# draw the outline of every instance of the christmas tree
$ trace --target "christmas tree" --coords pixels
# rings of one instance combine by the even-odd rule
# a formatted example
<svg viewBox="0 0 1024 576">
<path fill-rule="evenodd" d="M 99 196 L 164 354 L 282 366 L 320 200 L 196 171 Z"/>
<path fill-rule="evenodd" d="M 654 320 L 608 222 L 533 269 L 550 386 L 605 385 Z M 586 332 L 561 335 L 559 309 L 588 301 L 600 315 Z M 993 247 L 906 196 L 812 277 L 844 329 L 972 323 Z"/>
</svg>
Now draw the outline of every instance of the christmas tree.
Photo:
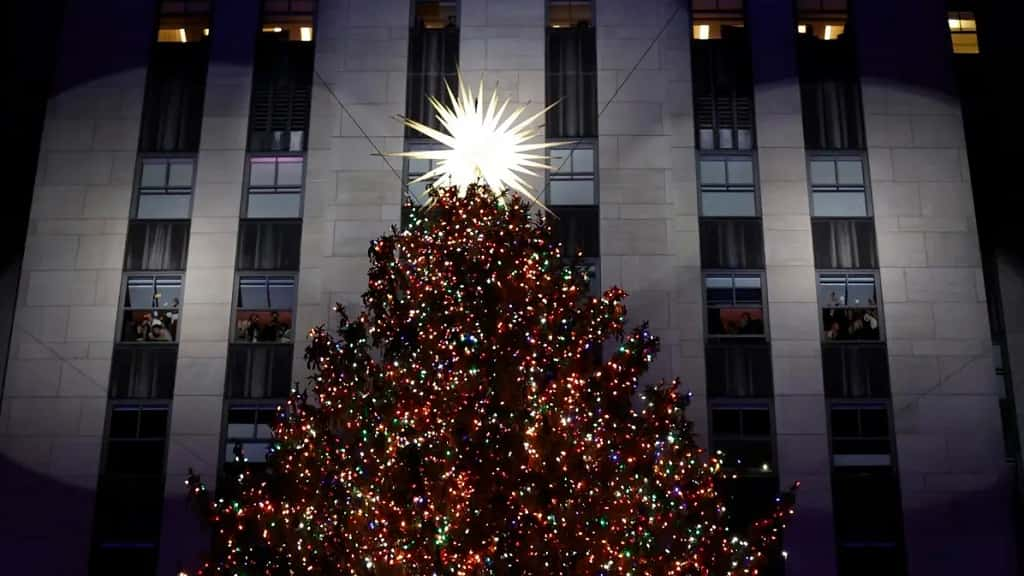
<svg viewBox="0 0 1024 576">
<path fill-rule="evenodd" d="M 215 546 L 200 574 L 651 574 L 721 575 L 756 574 L 779 549 L 781 534 L 792 508 L 789 494 L 778 497 L 773 513 L 737 533 L 726 527 L 727 511 L 715 485 L 724 475 L 717 460 L 698 448 L 684 415 L 687 398 L 678 381 L 641 383 L 659 343 L 643 324 L 628 330 L 624 290 L 612 287 L 599 297 L 590 296 L 588 270 L 563 256 L 548 219 L 516 192 L 540 145 L 498 138 L 499 145 L 519 146 L 520 158 L 497 168 L 466 156 L 496 152 L 452 146 L 441 162 L 427 205 L 414 209 L 411 225 L 379 238 L 369 247 L 369 284 L 362 312 L 350 318 L 340 306 L 338 330 L 314 329 L 306 358 L 313 375 L 308 391 L 295 392 L 281 411 L 266 469 L 242 468 L 224 497 L 214 498 L 198 478 L 190 477 L 191 490 L 210 514 Z M 451 136 L 466 127 L 504 113 L 491 102 L 489 110 L 463 88 L 452 110 L 436 104 Z M 474 164 L 473 181 L 455 171 L 458 162 Z"/>
</svg>

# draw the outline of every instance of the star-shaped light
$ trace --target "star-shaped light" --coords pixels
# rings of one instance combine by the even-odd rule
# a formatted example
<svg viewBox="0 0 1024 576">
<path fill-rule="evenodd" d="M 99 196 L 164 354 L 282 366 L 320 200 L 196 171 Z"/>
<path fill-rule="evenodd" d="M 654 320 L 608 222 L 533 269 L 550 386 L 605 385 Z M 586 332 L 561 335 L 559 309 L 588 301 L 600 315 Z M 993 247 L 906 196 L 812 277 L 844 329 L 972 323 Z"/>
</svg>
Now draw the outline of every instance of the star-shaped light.
<svg viewBox="0 0 1024 576">
<path fill-rule="evenodd" d="M 427 96 L 447 134 L 408 118 L 403 118 L 404 124 L 448 147 L 440 150 L 419 150 L 393 154 L 397 156 L 439 161 L 435 167 L 412 182 L 426 181 L 440 185 L 457 187 L 459 196 L 464 197 L 470 185 L 483 179 L 495 196 L 500 196 L 504 190 L 511 189 L 539 204 L 540 200 L 533 194 L 522 175 L 536 176 L 534 169 L 551 169 L 545 162 L 546 156 L 537 152 L 563 143 L 529 142 L 539 134 L 539 127 L 532 124 L 552 107 L 550 106 L 520 121 L 526 106 L 520 106 L 506 116 L 509 99 L 498 105 L 497 90 L 491 93 L 488 104 L 484 105 L 484 88 L 482 78 L 476 98 L 459 75 L 457 98 L 449 85 L 445 84 L 451 104 L 447 107 L 432 96 Z"/>
</svg>

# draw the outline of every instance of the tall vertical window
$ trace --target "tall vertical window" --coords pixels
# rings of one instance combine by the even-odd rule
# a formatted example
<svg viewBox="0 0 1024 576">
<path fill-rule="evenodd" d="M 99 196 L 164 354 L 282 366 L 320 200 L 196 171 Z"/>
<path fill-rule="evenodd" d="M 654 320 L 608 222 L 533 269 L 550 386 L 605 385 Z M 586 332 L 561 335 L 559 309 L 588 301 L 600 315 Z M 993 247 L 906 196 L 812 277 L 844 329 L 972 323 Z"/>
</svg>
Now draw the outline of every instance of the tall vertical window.
<svg viewBox="0 0 1024 576">
<path fill-rule="evenodd" d="M 547 112 L 546 130 L 548 138 L 564 138 L 597 137 L 596 39 L 593 18 L 593 6 L 589 0 L 548 0 L 547 55 L 546 78 L 546 104 L 558 104 Z"/>
<path fill-rule="evenodd" d="M 749 38 L 745 27 L 742 0 L 695 0 L 692 4 L 693 14 L 691 53 L 693 66 L 694 111 L 698 147 L 703 150 L 749 150 L 754 143 L 752 60 Z"/>
<path fill-rule="evenodd" d="M 973 12 L 967 11 L 954 11 L 948 13 L 948 25 L 950 30 L 952 47 L 955 54 L 979 54 L 979 49 L 976 20 Z"/>
<path fill-rule="evenodd" d="M 848 26 L 847 5 L 845 0 L 801 0 L 798 4 L 798 53 L 805 145 L 810 150 L 863 149 L 865 145 L 861 101 L 855 45 Z"/>
<path fill-rule="evenodd" d="M 702 217 L 753 217 L 758 215 L 756 198 L 753 159 L 747 155 L 715 157 L 709 156 L 702 157 L 699 163 L 700 205 Z"/>
<path fill-rule="evenodd" d="M 882 330 L 875 275 L 871 273 L 820 273 L 818 285 L 819 299 L 822 311 L 823 338 L 826 342 L 835 341 L 877 341 L 881 339 Z"/>
<path fill-rule="evenodd" d="M 812 195 L 812 217 L 865 217 L 869 215 L 869 208 L 863 159 L 856 156 L 816 156 L 811 157 L 809 161 L 809 178 Z"/>
<path fill-rule="evenodd" d="M 121 342 L 171 343 L 177 340 L 182 291 L 182 276 L 178 274 L 128 274 L 124 291 Z"/>
<path fill-rule="evenodd" d="M 246 218 L 253 219 L 273 218 L 282 219 L 301 218 L 304 169 L 304 158 L 300 156 L 252 156 L 249 160 L 244 214 Z"/>
<path fill-rule="evenodd" d="M 297 152 L 306 150 L 313 71 L 313 23 L 315 3 L 309 0 L 265 0 L 263 18 L 255 52 L 249 131 L 249 150 L 255 152 L 288 151 Z"/>
<path fill-rule="evenodd" d="M 147 72 L 146 88 L 143 109 L 140 151 L 144 153 L 195 153 L 198 149 L 202 117 L 208 56 L 209 1 L 178 2 L 166 0 L 160 3 L 160 20 L 157 42 L 153 49 Z"/>
<path fill-rule="evenodd" d="M 546 204 L 553 215 L 552 221 L 556 234 L 562 244 L 563 255 L 568 259 L 580 256 L 590 275 L 592 293 L 600 293 L 600 287 L 598 259 L 600 254 L 599 237 L 599 213 L 597 193 L 595 182 L 596 167 L 595 148 L 578 144 L 561 148 L 554 148 L 549 151 L 549 163 L 552 167 L 548 180 Z"/>
<path fill-rule="evenodd" d="M 447 101 L 446 83 L 454 89 L 457 83 L 459 49 L 458 0 L 415 0 L 413 4 L 413 15 L 409 41 L 406 116 L 436 129 L 441 128 L 435 110 L 428 100 L 432 97 L 443 103 Z M 406 126 L 406 136 L 416 138 L 422 136 L 417 132 Z"/>
</svg>

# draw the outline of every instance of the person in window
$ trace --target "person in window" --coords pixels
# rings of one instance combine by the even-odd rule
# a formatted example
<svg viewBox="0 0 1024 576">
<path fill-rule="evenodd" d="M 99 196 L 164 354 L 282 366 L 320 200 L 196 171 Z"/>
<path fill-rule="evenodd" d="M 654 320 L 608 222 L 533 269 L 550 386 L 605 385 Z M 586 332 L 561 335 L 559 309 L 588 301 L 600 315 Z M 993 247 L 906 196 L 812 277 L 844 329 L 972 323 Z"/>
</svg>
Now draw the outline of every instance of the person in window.
<svg viewBox="0 0 1024 576">
<path fill-rule="evenodd" d="M 287 327 L 281 322 L 278 311 L 271 311 L 271 320 L 264 328 L 260 338 L 261 341 L 270 342 L 278 341 L 284 333 Z"/>
<path fill-rule="evenodd" d="M 133 323 L 133 325 L 135 340 L 140 341 L 147 340 L 150 332 L 151 322 L 151 315 L 147 313 L 142 316 L 141 321 Z"/>
<path fill-rule="evenodd" d="M 257 314 L 251 314 L 246 324 L 243 329 L 244 331 L 244 339 L 253 342 L 258 342 L 262 331 L 262 327 L 259 318 Z"/>
<path fill-rule="evenodd" d="M 169 331 L 168 331 L 160 320 L 154 320 L 150 326 L 149 337 L 146 339 L 150 341 L 166 342 L 170 342 L 172 339 Z"/>
<path fill-rule="evenodd" d="M 825 334 L 825 340 L 835 340 L 839 337 L 840 331 L 840 327 L 838 321 L 833 320 L 827 324 L 827 328 Z"/>
</svg>

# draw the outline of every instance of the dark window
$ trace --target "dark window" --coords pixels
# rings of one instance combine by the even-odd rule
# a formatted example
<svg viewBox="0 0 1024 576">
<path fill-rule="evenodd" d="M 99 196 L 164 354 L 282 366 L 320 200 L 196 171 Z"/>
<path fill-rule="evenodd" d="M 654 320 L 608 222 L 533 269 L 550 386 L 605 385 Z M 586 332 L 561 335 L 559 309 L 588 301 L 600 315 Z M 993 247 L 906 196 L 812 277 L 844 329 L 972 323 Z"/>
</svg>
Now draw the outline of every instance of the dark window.
<svg viewBox="0 0 1024 576">
<path fill-rule="evenodd" d="M 754 169 L 752 157 L 743 155 L 734 156 L 704 157 L 699 160 L 700 202 L 701 217 L 752 217 L 757 216 Z"/>
<path fill-rule="evenodd" d="M 239 276 L 236 309 L 235 340 L 239 342 L 293 342 L 292 325 L 295 300 L 295 277 L 288 275 L 261 275 L 243 274 Z"/>
<path fill-rule="evenodd" d="M 142 275 L 130 274 L 127 279 L 124 300 L 121 340 L 127 342 L 172 342 L 177 340 L 180 305 L 182 294 L 182 279 L 180 275 Z"/>
<path fill-rule="evenodd" d="M 448 100 L 445 84 L 456 90 L 459 56 L 459 35 L 457 3 L 453 0 L 417 0 L 414 4 L 413 24 L 410 31 L 408 63 L 406 116 L 433 128 L 440 129 L 441 125 L 430 101 L 431 97 L 445 104 Z M 419 133 L 406 126 L 406 137 L 419 137 Z"/>
<path fill-rule="evenodd" d="M 208 57 L 207 42 L 187 43 L 159 43 L 154 46 L 147 74 L 139 150 L 144 153 L 194 153 L 198 151 L 201 129 Z"/>
<path fill-rule="evenodd" d="M 239 237 L 239 248 L 237 268 L 241 270 L 298 270 L 301 238 L 301 221 L 278 221 L 242 220 Z"/>
<path fill-rule="evenodd" d="M 177 350 L 174 346 L 155 347 L 119 346 L 114 349 L 111 376 L 111 397 L 116 398 L 133 398 L 166 399 L 171 397 L 173 389 L 176 370 Z"/>
<path fill-rule="evenodd" d="M 312 42 L 314 33 L 314 15 L 316 4 L 315 0 L 264 0 L 261 27 L 261 32 L 266 35 L 273 35 L 282 40 L 293 42 Z"/>
<path fill-rule="evenodd" d="M 135 213 L 135 219 L 186 219 L 190 217 L 195 164 L 192 158 L 142 158 L 139 172 Z"/>
<path fill-rule="evenodd" d="M 853 403 L 833 401 L 830 408 L 830 429 L 832 441 L 832 449 L 833 465 L 837 467 L 856 466 L 874 466 L 885 467 L 891 464 L 891 448 L 888 407 L 886 403 Z"/>
<path fill-rule="evenodd" d="M 257 41 L 254 63 L 252 97 L 249 130 L 249 150 L 256 152 L 304 151 L 306 144 L 310 107 L 314 52 L 312 42 L 291 42 L 285 33 L 262 32 Z"/>
<path fill-rule="evenodd" d="M 229 348 L 227 386 L 228 396 L 232 398 L 282 398 L 288 396 L 291 386 L 292 346 L 288 344 L 231 344 Z"/>
<path fill-rule="evenodd" d="M 816 267 L 820 269 L 870 269 L 878 267 L 874 228 L 871 219 L 816 219 L 812 220 L 813 241 Z"/>
<path fill-rule="evenodd" d="M 272 405 L 232 406 L 228 411 L 227 432 L 225 436 L 225 463 L 231 464 L 252 463 L 261 463 L 266 461 L 268 451 L 272 444 L 273 432 L 277 417 L 277 409 Z"/>
<path fill-rule="evenodd" d="M 739 341 L 725 342 L 709 342 L 706 347 L 707 383 L 708 395 L 712 397 L 772 397 L 772 376 L 770 348 L 766 342 Z"/>
<path fill-rule="evenodd" d="M 720 149 L 752 149 L 754 137 L 752 71 L 750 42 L 744 23 L 742 2 L 699 0 L 693 3 L 693 41 L 691 45 L 693 69 L 694 113 L 698 147 L 703 150 Z"/>
<path fill-rule="evenodd" d="M 713 269 L 764 269 L 764 253 L 762 223 L 759 219 L 719 219 L 702 219 L 700 227 L 702 267 Z"/>
<path fill-rule="evenodd" d="M 835 520 L 838 542 L 839 574 L 852 576 L 866 574 L 882 574 L 898 576 L 905 573 L 902 545 L 902 514 L 900 493 L 895 470 L 888 468 L 838 468 L 833 471 L 832 486 Z"/>
<path fill-rule="evenodd" d="M 764 323 L 762 281 L 761 276 L 757 274 L 706 274 L 705 279 L 707 318 L 707 331 L 710 336 L 764 336 L 766 332 Z"/>
<path fill-rule="evenodd" d="M 271 218 L 300 218 L 302 214 L 302 197 L 304 173 L 304 158 L 300 156 L 256 156 L 249 158 L 245 216 L 250 219 Z"/>
<path fill-rule="evenodd" d="M 823 2 L 801 2 L 798 19 L 798 53 L 805 146 L 809 150 L 863 149 L 865 144 L 863 129 L 862 110 L 855 45 L 848 28 L 845 3 Z"/>
<path fill-rule="evenodd" d="M 822 352 L 823 368 L 826 394 L 832 398 L 888 398 L 890 393 L 888 364 L 885 344 L 824 344 Z"/>
<path fill-rule="evenodd" d="M 812 217 L 867 217 L 871 212 L 867 196 L 865 173 L 863 159 L 858 157 L 816 156 L 809 160 L 809 178 L 812 194 Z"/>
<path fill-rule="evenodd" d="M 558 103 L 547 112 L 546 131 L 549 138 L 597 137 L 596 41 L 590 2 L 575 0 L 567 1 L 549 0 L 548 7 L 546 86 L 546 101 L 548 105 Z"/>
<path fill-rule="evenodd" d="M 770 515 L 774 510 L 779 492 L 778 479 L 773 475 L 762 474 L 752 475 L 739 474 L 741 475 L 725 475 L 716 481 L 716 487 L 726 502 L 728 516 L 727 523 L 730 528 L 737 531 L 744 532 L 749 528 L 752 522 Z"/>
<path fill-rule="evenodd" d="M 128 231 L 125 270 L 130 271 L 180 271 L 185 269 L 189 232 L 189 221 L 156 221 L 134 220 L 129 223 Z"/>
<path fill-rule="evenodd" d="M 209 26 L 210 4 L 209 0 L 163 0 L 159 2 L 160 9 L 157 40 L 158 44 L 180 44 L 202 42 L 209 36 L 210 31 Z"/>
<path fill-rule="evenodd" d="M 819 300 L 822 310 L 823 340 L 828 341 L 877 341 L 881 339 L 881 325 L 875 277 L 872 273 L 820 273 L 819 278 Z"/>
<path fill-rule="evenodd" d="M 772 432 L 771 415 L 767 402 L 742 403 L 713 401 L 710 408 L 711 416 L 711 446 L 713 451 L 722 453 L 718 455 L 725 467 L 752 473 L 767 473 L 773 469 Z"/>
</svg>

